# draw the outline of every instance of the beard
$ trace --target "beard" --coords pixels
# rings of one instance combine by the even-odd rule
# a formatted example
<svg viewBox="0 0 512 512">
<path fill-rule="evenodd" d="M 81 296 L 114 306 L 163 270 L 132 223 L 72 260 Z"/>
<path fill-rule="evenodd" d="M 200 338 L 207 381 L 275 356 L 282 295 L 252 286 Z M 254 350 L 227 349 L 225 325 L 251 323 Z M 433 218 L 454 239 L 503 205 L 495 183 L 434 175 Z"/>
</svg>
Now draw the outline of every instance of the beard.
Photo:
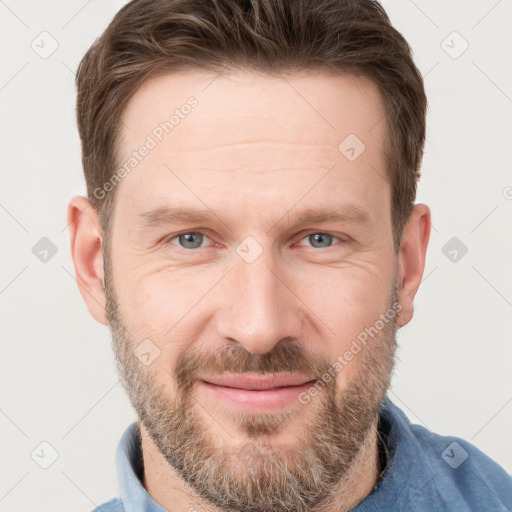
<svg viewBox="0 0 512 512">
<path fill-rule="evenodd" d="M 363 450 L 365 442 L 376 428 L 380 407 L 390 385 L 396 346 L 396 317 L 385 323 L 379 335 L 369 340 L 349 365 L 357 364 L 352 373 L 353 377 L 337 393 L 336 378 L 331 378 L 311 401 L 304 405 L 297 403 L 292 411 L 265 414 L 231 413 L 231 420 L 236 426 L 237 435 L 224 442 L 212 430 L 214 422 L 221 425 L 227 409 L 218 409 L 218 404 L 203 403 L 197 393 L 197 379 L 209 375 L 252 372 L 267 374 L 288 372 L 315 375 L 318 380 L 333 365 L 326 355 L 313 354 L 292 340 L 281 340 L 266 354 L 252 354 L 239 345 L 228 345 L 209 352 L 192 346 L 177 357 L 173 374 L 167 369 L 175 391 L 175 399 L 169 393 L 169 383 L 158 382 L 156 369 L 144 366 L 134 354 L 136 340 L 131 339 L 114 290 L 110 271 L 105 274 L 106 307 L 118 373 L 134 410 L 164 459 L 198 496 L 220 510 L 238 512 L 309 512 L 323 509 L 334 489 L 343 487 Z M 301 429 L 295 440 L 285 432 L 290 422 L 300 422 Z M 398 302 L 396 283 L 390 295 L 389 308 Z M 206 410 L 208 419 L 201 415 L 201 409 Z"/>
</svg>

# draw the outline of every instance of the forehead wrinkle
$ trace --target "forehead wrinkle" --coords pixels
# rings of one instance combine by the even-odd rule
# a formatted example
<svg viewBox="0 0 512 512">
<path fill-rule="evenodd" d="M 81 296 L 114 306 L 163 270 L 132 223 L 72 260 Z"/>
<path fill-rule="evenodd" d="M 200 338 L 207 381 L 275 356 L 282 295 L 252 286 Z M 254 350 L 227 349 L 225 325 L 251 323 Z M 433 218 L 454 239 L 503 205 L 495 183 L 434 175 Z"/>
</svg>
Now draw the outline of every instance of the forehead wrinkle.
<svg viewBox="0 0 512 512">
<path fill-rule="evenodd" d="M 193 172 L 206 171 L 226 172 L 233 171 L 238 171 L 249 174 L 265 174 L 271 172 L 303 171 L 320 172 L 324 171 L 340 161 L 341 157 L 336 144 L 302 144 L 298 142 L 294 144 L 272 143 L 266 142 L 257 144 L 249 143 L 229 143 L 204 147 L 199 145 L 192 148 L 168 148 L 164 154 L 156 157 L 168 161 L 170 167 Z"/>
<path fill-rule="evenodd" d="M 281 149 L 286 149 L 287 145 L 295 152 L 297 151 L 297 147 L 306 152 L 310 147 L 316 150 L 319 148 L 323 148 L 331 150 L 337 148 L 337 144 L 334 140 L 332 144 L 326 143 L 321 143 L 315 144 L 309 143 L 305 143 L 299 140 L 295 142 L 284 142 L 273 140 L 257 140 L 255 141 L 242 141 L 217 145 L 217 144 L 210 146 L 197 146 L 189 148 L 185 147 L 180 147 L 178 151 L 183 153 L 190 152 L 195 152 L 199 151 L 204 152 L 209 152 L 228 148 L 243 149 L 255 147 L 262 145 L 265 146 L 276 146 Z"/>
</svg>

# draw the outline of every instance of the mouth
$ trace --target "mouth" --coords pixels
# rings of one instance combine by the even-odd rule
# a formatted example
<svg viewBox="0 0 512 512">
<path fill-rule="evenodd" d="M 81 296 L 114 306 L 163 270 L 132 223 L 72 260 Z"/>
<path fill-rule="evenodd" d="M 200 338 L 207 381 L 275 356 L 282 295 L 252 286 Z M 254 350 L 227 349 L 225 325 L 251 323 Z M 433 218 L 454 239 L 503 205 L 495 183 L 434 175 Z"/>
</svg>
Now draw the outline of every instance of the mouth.
<svg viewBox="0 0 512 512">
<path fill-rule="evenodd" d="M 306 392 L 314 384 L 315 379 L 308 376 L 288 374 L 266 376 L 245 374 L 243 375 L 225 375 L 209 377 L 199 381 L 200 386 L 213 398 L 221 401 L 229 406 L 249 412 L 256 412 L 266 410 L 275 410 L 284 408 L 296 402 L 300 394 Z"/>
</svg>

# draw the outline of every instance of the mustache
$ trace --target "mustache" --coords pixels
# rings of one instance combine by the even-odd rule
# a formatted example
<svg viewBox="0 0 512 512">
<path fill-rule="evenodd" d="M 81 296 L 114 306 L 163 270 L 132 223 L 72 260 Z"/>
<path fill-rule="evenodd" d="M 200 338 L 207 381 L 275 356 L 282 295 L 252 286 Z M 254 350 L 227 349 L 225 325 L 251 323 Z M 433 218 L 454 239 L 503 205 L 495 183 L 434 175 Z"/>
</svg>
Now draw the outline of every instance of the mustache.
<svg viewBox="0 0 512 512">
<path fill-rule="evenodd" d="M 193 346 L 181 354 L 176 361 L 175 370 L 175 376 L 178 386 L 188 387 L 195 380 L 207 375 L 221 375 L 227 373 L 241 374 L 246 373 L 268 374 L 291 373 L 312 374 L 319 379 L 327 370 L 331 364 L 327 355 L 323 354 L 313 354 L 293 340 L 288 338 L 279 341 L 271 350 L 263 354 L 252 354 L 239 345 L 232 345 L 213 350 L 205 351 Z"/>
</svg>

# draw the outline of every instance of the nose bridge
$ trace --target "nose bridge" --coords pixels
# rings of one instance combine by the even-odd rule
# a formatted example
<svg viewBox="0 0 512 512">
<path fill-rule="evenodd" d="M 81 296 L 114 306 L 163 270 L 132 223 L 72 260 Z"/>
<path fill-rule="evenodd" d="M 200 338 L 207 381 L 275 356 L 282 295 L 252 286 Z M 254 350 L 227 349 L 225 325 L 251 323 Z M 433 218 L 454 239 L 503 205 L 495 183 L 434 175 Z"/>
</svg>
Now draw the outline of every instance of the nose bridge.
<svg viewBox="0 0 512 512">
<path fill-rule="evenodd" d="M 295 300 L 293 294 L 282 281 L 284 280 L 279 271 L 280 265 L 270 246 L 264 248 L 259 244 L 259 250 L 253 239 L 240 244 L 234 259 L 234 268 L 225 287 L 227 298 L 223 303 L 224 310 L 220 316 L 218 328 L 221 336 L 225 339 L 235 340 L 251 353 L 260 354 L 268 351 L 283 338 L 299 336 L 300 315 L 295 309 Z"/>
</svg>

